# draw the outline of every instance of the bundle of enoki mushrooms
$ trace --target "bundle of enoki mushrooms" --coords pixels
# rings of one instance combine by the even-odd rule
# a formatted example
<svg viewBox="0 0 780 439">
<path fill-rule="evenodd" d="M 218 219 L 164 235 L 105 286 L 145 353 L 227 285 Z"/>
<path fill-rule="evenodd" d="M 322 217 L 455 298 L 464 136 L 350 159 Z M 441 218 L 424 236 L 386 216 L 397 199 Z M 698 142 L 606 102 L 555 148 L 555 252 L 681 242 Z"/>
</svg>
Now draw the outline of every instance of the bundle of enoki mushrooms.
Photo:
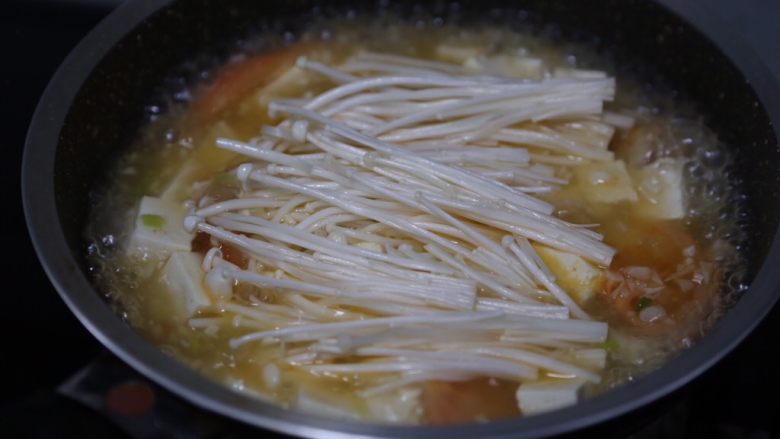
<svg viewBox="0 0 780 439">
<path fill-rule="evenodd" d="M 209 234 L 212 246 L 203 260 L 207 286 L 221 298 L 220 309 L 235 314 L 239 325 L 251 329 L 230 341 L 232 348 L 254 343 L 281 345 L 276 362 L 319 374 L 362 377 L 365 396 L 428 380 L 459 380 L 475 377 L 493 377 L 522 382 L 552 375 L 597 382 L 600 376 L 587 359 L 600 357 L 608 325 L 592 319 L 559 285 L 534 248 L 541 245 L 579 256 L 599 266 L 608 267 L 614 252 L 590 226 L 571 224 L 553 216 L 554 207 L 537 196 L 566 184 L 560 169 L 583 162 L 613 160 L 607 145 L 622 116 L 606 113 L 602 105 L 614 97 L 614 79 L 595 72 L 548 74 L 540 81 L 465 71 L 461 66 L 386 54 L 359 53 L 337 67 L 301 58 L 295 68 L 330 79 L 333 87 L 312 98 L 274 101 L 268 107 L 272 116 L 283 119 L 274 126 L 262 126 L 261 135 L 248 143 L 220 137 L 216 146 L 247 157 L 234 172 L 242 187 L 237 198 L 217 201 L 207 196 L 196 201 L 184 223 L 188 230 Z M 222 243 L 241 250 L 249 261 L 244 268 L 229 262 L 220 249 Z M 191 320 L 193 327 L 209 325 L 209 317 Z"/>
</svg>

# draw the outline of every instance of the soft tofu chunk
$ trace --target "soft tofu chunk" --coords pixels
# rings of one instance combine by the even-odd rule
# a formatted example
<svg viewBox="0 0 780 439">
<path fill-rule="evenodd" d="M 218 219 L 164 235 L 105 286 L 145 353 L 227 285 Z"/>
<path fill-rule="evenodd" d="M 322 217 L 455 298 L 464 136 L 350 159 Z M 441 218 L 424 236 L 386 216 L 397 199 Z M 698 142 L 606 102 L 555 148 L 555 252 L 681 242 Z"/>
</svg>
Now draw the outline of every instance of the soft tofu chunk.
<svg viewBox="0 0 780 439">
<path fill-rule="evenodd" d="M 663 348 L 664 343 L 668 343 L 668 340 L 661 338 L 646 337 L 636 336 L 629 333 L 611 328 L 608 341 L 610 345 L 610 357 L 616 361 L 636 365 L 638 366 L 644 364 L 649 355 Z"/>
<path fill-rule="evenodd" d="M 375 421 L 394 423 L 402 423 L 409 424 L 417 422 L 421 416 L 420 397 L 421 393 L 421 389 L 402 389 L 397 392 L 390 392 L 371 397 L 366 400 L 371 419 Z"/>
<path fill-rule="evenodd" d="M 574 182 L 580 189 L 586 200 L 592 203 L 616 203 L 624 201 L 634 202 L 638 200 L 638 196 L 634 188 L 624 162 L 620 160 L 616 161 L 585 164 L 574 168 Z"/>
<path fill-rule="evenodd" d="M 570 68 L 556 68 L 553 72 L 553 76 L 557 78 L 578 79 L 602 79 L 607 77 L 606 73 L 602 71 Z"/>
<path fill-rule="evenodd" d="M 455 45 L 443 44 L 436 48 L 435 53 L 437 58 L 447 62 L 462 64 L 470 58 L 475 58 L 483 51 L 480 49 L 475 47 L 471 47 L 460 45 Z"/>
<path fill-rule="evenodd" d="M 304 88 L 309 84 L 311 77 L 305 70 L 296 66 L 293 66 L 276 79 L 260 90 L 258 98 L 260 103 L 265 106 L 273 99 L 281 96 L 284 97 L 292 91 Z"/>
<path fill-rule="evenodd" d="M 347 405 L 343 405 L 341 401 L 330 400 L 325 398 L 300 392 L 296 401 L 295 408 L 303 412 L 326 417 L 341 419 L 360 419 L 360 415 L 354 409 L 350 409 Z"/>
<path fill-rule="evenodd" d="M 497 55 L 488 57 L 471 57 L 464 62 L 463 67 L 468 71 L 474 73 L 485 73 L 517 78 L 539 80 L 544 77 L 544 63 L 539 59 L 505 55 Z"/>
<path fill-rule="evenodd" d="M 356 246 L 369 250 L 379 253 L 384 253 L 384 248 L 380 243 L 369 241 L 360 241 L 355 244 Z"/>
<path fill-rule="evenodd" d="M 553 125 L 555 130 L 560 133 L 579 144 L 586 147 L 603 151 L 608 153 L 609 160 L 612 161 L 614 154 L 607 149 L 616 129 L 608 124 L 596 121 L 577 121 L 575 122 L 566 122 Z"/>
<path fill-rule="evenodd" d="M 685 199 L 683 191 L 682 162 L 672 159 L 660 159 L 653 163 L 630 173 L 639 196 L 639 201 L 636 206 L 638 213 L 649 218 L 660 219 L 681 219 L 685 214 Z"/>
<path fill-rule="evenodd" d="M 534 244 L 534 248 L 539 256 L 555 277 L 557 284 L 573 298 L 577 303 L 582 304 L 586 302 L 601 289 L 603 278 L 603 271 L 579 256 L 551 248 L 538 244 Z"/>
<path fill-rule="evenodd" d="M 212 301 L 202 284 L 203 272 L 201 266 L 201 258 L 198 254 L 191 252 L 173 252 L 162 270 L 162 280 L 167 286 L 169 292 L 173 295 L 172 299 L 179 307 L 183 316 L 190 316 L 200 308 L 211 305 Z"/>
<path fill-rule="evenodd" d="M 604 349 L 599 349 L 596 348 L 592 349 L 581 349 L 576 351 L 574 357 L 578 364 L 590 370 L 599 371 L 606 367 L 607 355 L 607 351 Z"/>
<path fill-rule="evenodd" d="M 130 238 L 127 251 L 131 253 L 154 253 L 161 257 L 177 251 L 190 251 L 192 235 L 184 230 L 183 225 L 184 209 L 179 204 L 152 197 L 144 197 L 141 201 L 135 223 L 135 228 Z"/>
<path fill-rule="evenodd" d="M 519 407 L 523 415 L 531 415 L 549 411 L 577 403 L 578 397 L 578 392 L 584 381 L 576 379 L 550 379 L 521 384 L 516 394 Z"/>
<path fill-rule="evenodd" d="M 168 184 L 161 194 L 159 198 L 165 202 L 172 203 L 177 203 L 186 198 L 195 169 L 195 165 L 191 162 L 184 164 L 176 175 Z"/>
</svg>

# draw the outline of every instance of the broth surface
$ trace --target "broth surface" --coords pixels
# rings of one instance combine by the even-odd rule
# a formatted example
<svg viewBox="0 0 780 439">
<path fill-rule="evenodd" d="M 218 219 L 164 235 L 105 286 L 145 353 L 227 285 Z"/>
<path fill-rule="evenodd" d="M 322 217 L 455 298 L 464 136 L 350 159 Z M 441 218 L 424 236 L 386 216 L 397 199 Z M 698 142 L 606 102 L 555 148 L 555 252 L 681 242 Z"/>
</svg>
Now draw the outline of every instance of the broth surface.
<svg viewBox="0 0 780 439">
<path fill-rule="evenodd" d="M 339 64 L 358 51 L 367 50 L 449 62 L 461 51 L 480 50 L 492 55 L 541 59 L 548 68 L 580 68 L 612 71 L 610 64 L 582 46 L 553 44 L 540 38 L 497 28 L 410 27 L 390 25 L 352 22 L 349 26 L 331 23 L 313 29 L 294 42 L 280 42 L 278 47 L 258 53 L 236 54 L 225 66 L 213 72 L 211 82 L 193 86 L 189 103 L 173 106 L 166 114 L 156 115 L 106 179 L 111 182 L 96 191 L 99 199 L 86 232 L 90 262 L 98 285 L 129 323 L 153 344 L 198 371 L 229 386 L 284 406 L 339 417 L 372 421 L 441 424 L 498 419 L 522 414 L 514 400 L 517 383 L 487 376 L 452 382 L 431 381 L 366 399 L 358 392 L 382 382 L 382 375 L 372 377 L 309 373 L 291 364 L 274 363 L 279 370 L 267 369 L 267 363 L 279 355 L 280 346 L 251 343 L 231 348 L 230 339 L 254 331 L 251 321 L 230 310 L 207 309 L 199 311 L 194 320 L 221 319 L 219 326 L 193 326 L 190 316 L 180 316 L 162 271 L 165 261 L 154 254 L 128 255 L 122 247 L 132 233 L 141 196 L 161 196 L 187 165 L 186 186 L 211 187 L 230 194 L 241 188 L 231 171 L 247 159 L 213 146 L 219 136 L 248 142 L 257 136 L 260 126 L 277 121 L 269 116 L 267 105 L 273 99 L 311 96 L 327 89 L 331 83 L 317 76 L 279 86 L 270 95 L 262 76 L 276 77 L 275 69 L 287 70 L 300 55 L 329 64 Z M 736 221 L 736 191 L 726 177 L 730 156 L 688 104 L 648 92 L 632 78 L 617 77 L 617 97 L 606 109 L 635 118 L 634 127 L 617 129 L 608 147 L 633 172 L 664 160 L 681 166 L 686 209 L 682 219 L 649 219 L 637 202 L 595 203 L 587 201 L 593 181 L 585 165 L 556 167 L 556 177 L 569 179 L 568 185 L 539 196 L 554 205 L 556 217 L 578 224 L 591 225 L 617 253 L 609 267 L 598 267 L 606 273 L 596 294 L 582 306 L 594 319 L 609 322 L 609 337 L 599 348 L 607 350 L 607 365 L 598 384 L 586 384 L 580 393 L 587 398 L 655 369 L 681 349 L 689 346 L 711 326 L 737 291 L 740 268 L 735 246 L 742 240 Z M 257 297 L 269 306 L 278 302 L 275 293 L 239 285 L 238 297 Z M 642 311 L 653 306 L 665 312 L 658 320 L 643 318 Z M 172 195 L 179 203 L 191 198 L 192 194 L 182 190 Z M 269 386 L 268 373 L 280 376 L 279 382 Z M 393 405 L 395 412 L 389 416 L 381 408 Z M 455 54 L 442 51 L 442 46 L 455 48 Z M 560 374 L 543 371 L 552 380 Z M 555 261 L 544 260 L 554 272 Z M 283 349 L 301 347 L 292 343 Z"/>
</svg>

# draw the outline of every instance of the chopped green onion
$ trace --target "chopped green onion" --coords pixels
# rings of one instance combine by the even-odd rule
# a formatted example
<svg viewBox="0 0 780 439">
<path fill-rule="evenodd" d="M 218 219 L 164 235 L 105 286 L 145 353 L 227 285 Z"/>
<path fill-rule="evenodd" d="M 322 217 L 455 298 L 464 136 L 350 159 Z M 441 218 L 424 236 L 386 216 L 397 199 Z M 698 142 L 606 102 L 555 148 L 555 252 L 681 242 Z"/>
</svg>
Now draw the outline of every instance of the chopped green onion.
<svg viewBox="0 0 780 439">
<path fill-rule="evenodd" d="M 165 219 L 163 216 L 154 214 L 145 214 L 141 216 L 141 221 L 145 227 L 157 230 L 162 228 L 165 223 Z"/>
<path fill-rule="evenodd" d="M 638 312 L 652 305 L 653 304 L 653 300 L 651 298 L 647 297 L 642 297 L 638 302 L 636 306 L 636 311 Z"/>
<path fill-rule="evenodd" d="M 615 352 L 618 348 L 619 347 L 618 343 L 611 339 L 607 339 L 601 344 L 601 348 L 611 353 L 611 352 Z"/>
</svg>

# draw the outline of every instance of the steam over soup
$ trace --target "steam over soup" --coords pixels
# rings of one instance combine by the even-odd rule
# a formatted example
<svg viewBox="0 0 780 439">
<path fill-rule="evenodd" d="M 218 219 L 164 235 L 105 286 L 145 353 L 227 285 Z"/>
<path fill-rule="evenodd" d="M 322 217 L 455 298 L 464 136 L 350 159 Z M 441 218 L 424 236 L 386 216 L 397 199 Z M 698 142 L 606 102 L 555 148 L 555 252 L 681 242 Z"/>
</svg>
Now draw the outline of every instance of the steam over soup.
<svg viewBox="0 0 780 439">
<path fill-rule="evenodd" d="M 646 93 L 630 79 L 612 76 L 610 66 L 579 47 L 557 45 L 503 29 L 419 28 L 352 22 L 349 27 L 336 24 L 259 52 L 239 53 L 184 94 L 186 102 L 154 117 L 99 191 L 87 234 L 95 281 L 131 324 L 152 343 L 206 375 L 238 390 L 292 409 L 343 418 L 396 423 L 450 424 L 532 415 L 569 405 L 645 373 L 700 337 L 738 287 L 738 198 L 728 178 L 729 155 L 688 107 L 665 96 Z"/>
</svg>

